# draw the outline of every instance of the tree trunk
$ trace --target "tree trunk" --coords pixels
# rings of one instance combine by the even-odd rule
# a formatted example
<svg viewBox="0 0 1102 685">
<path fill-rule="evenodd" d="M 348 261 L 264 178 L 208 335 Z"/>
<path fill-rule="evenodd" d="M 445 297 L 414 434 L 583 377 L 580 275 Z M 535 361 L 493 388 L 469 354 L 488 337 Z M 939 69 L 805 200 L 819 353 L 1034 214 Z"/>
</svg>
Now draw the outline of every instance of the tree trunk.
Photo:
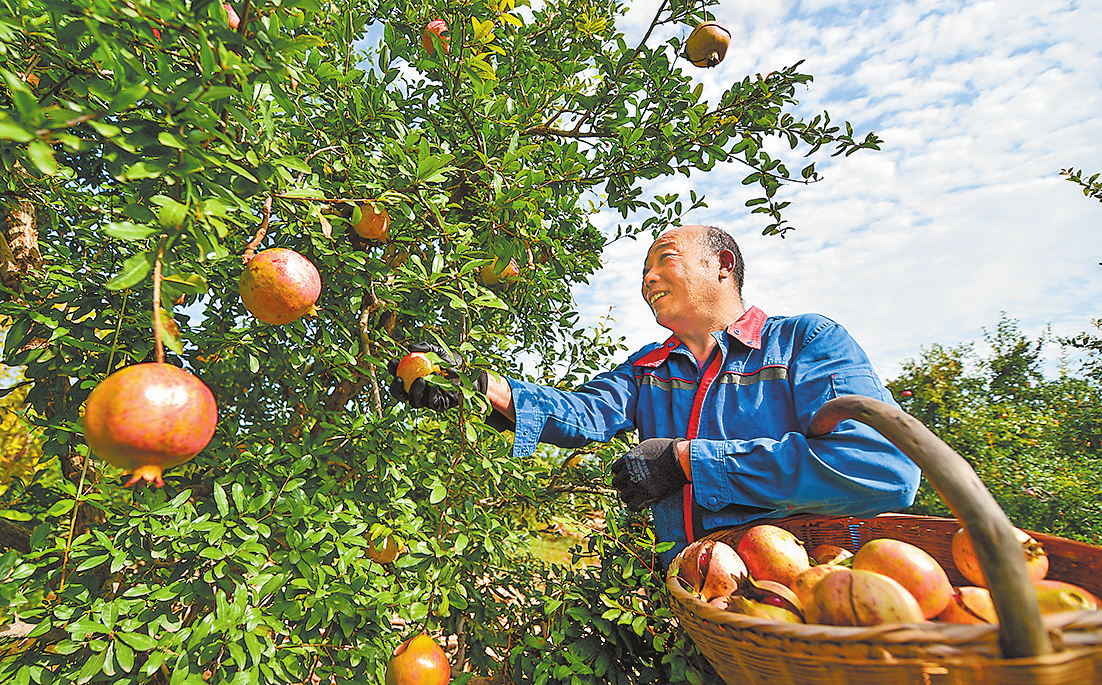
<svg viewBox="0 0 1102 685">
<path fill-rule="evenodd" d="M 9 194 L 0 197 L 0 208 L 4 219 L 3 232 L 0 236 L 0 282 L 4 287 L 19 293 L 32 270 L 41 266 L 41 254 L 38 248 L 38 234 L 35 207 L 32 202 L 18 196 Z M 0 298 L 7 299 L 9 293 L 2 293 Z"/>
</svg>

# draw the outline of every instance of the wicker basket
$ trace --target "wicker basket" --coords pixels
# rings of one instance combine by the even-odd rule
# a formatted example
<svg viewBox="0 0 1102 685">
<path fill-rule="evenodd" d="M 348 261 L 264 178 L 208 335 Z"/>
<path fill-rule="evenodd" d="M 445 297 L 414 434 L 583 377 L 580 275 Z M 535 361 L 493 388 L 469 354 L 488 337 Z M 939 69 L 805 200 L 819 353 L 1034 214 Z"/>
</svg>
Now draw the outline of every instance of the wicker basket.
<svg viewBox="0 0 1102 685">
<path fill-rule="evenodd" d="M 825 434 L 840 420 L 852 417 L 874 426 L 915 460 L 958 517 L 953 519 L 892 514 L 869 518 L 801 516 L 769 521 L 794 533 L 810 548 L 825 542 L 853 550 L 868 540 L 881 537 L 900 539 L 922 547 L 942 564 L 954 585 L 967 584 L 953 563 L 950 548 L 952 534 L 964 523 L 974 540 L 1002 625 L 963 625 L 932 622 L 860 628 L 781 623 L 716 609 L 690 594 L 677 575 L 680 557 L 670 567 L 666 583 L 673 611 L 697 647 L 729 685 L 843 685 L 948 684 L 959 685 L 1068 684 L 1102 683 L 1102 611 L 1078 611 L 1041 617 L 1008 520 L 975 475 L 968 464 L 918 422 L 897 409 L 872 400 L 843 398 L 824 405 L 808 434 Z M 1050 557 L 1049 578 L 1068 581 L 1102 597 L 1102 548 L 1049 535 L 1035 534 Z M 734 546 L 748 525 L 710 534 Z"/>
</svg>

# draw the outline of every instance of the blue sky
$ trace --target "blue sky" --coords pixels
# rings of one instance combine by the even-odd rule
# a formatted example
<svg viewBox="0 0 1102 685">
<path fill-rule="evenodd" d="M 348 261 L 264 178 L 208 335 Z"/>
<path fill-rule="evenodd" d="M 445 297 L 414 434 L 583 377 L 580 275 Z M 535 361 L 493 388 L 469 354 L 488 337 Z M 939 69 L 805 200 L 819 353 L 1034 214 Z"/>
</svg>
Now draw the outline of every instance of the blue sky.
<svg viewBox="0 0 1102 685">
<path fill-rule="evenodd" d="M 713 13 L 734 35 L 725 61 L 714 69 L 698 69 L 684 62 L 713 101 L 735 80 L 806 60 L 801 69 L 816 79 L 801 96 L 800 113 L 810 116 L 824 109 L 837 121 L 850 120 L 859 133 L 874 129 L 885 141 L 882 151 L 820 161 L 821 183 L 784 190 L 794 231 L 785 238 L 761 236 L 765 222 L 742 205 L 751 195 L 739 184 L 746 171 L 741 165 L 720 165 L 709 172 L 658 180 L 647 189 L 656 192 L 703 190 L 711 206 L 684 216 L 684 222 L 720 225 L 738 238 L 748 265 L 744 299 L 771 314 L 821 313 L 843 324 L 865 348 L 884 381 L 897 376 L 905 359 L 916 359 L 925 346 L 973 341 L 983 350 L 983 330 L 995 328 L 1002 312 L 1019 321 L 1024 331 L 1036 337 L 1048 327 L 1059 336 L 1092 330 L 1092 319 L 1102 317 L 1102 206 L 1058 174 L 1065 167 L 1102 170 L 1102 3 L 1049 0 L 848 2 L 775 0 L 765 4 L 724 0 Z M 649 240 L 616 242 L 606 253 L 604 270 L 574 293 L 586 324 L 611 314 L 614 335 L 625 337 L 630 350 L 665 336 L 638 295 L 640 268 Z M 641 37 L 658 2 L 636 2 L 622 26 L 629 39 Z M 620 216 L 604 212 L 595 218 L 601 229 L 613 230 Z"/>
</svg>

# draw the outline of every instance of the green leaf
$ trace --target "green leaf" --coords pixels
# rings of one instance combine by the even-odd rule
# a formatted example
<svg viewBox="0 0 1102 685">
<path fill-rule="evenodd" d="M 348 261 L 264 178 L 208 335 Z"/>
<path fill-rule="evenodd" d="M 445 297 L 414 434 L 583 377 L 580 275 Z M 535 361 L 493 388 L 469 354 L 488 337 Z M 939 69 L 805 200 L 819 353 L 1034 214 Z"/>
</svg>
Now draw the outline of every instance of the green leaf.
<svg viewBox="0 0 1102 685">
<path fill-rule="evenodd" d="M 446 487 L 441 483 L 437 482 L 433 487 L 430 494 L 429 501 L 430 504 L 437 504 L 444 500 L 447 495 Z"/>
<path fill-rule="evenodd" d="M 148 635 L 143 633 L 127 632 L 117 632 L 116 636 L 135 650 L 142 652 L 150 651 L 157 647 L 158 643 L 157 639 Z"/>
<path fill-rule="evenodd" d="M 51 146 L 41 140 L 35 140 L 28 145 L 27 150 L 28 156 L 41 173 L 50 176 L 56 175 L 58 169 L 53 150 Z"/>
<path fill-rule="evenodd" d="M 153 200 L 159 201 L 159 207 L 157 213 L 161 227 L 166 230 L 172 230 L 179 229 L 183 224 L 187 217 L 188 209 L 187 205 L 181 203 L 171 198 L 159 196 Z"/>
<path fill-rule="evenodd" d="M 150 251 L 130 256 L 124 263 L 119 273 L 104 285 L 111 290 L 119 290 L 132 287 L 142 281 L 152 268 L 154 259 L 154 253 Z"/>
<path fill-rule="evenodd" d="M 172 351 L 178 355 L 183 355 L 183 347 L 179 328 L 170 312 L 169 312 L 162 306 L 159 310 L 160 318 L 159 322 L 160 326 L 162 343 Z"/>
<path fill-rule="evenodd" d="M 220 515 L 224 518 L 228 516 L 229 512 L 229 506 L 227 497 L 225 491 L 219 483 L 214 483 L 214 497 Z"/>
<path fill-rule="evenodd" d="M 0 112 L 0 139 L 9 140 L 20 143 L 28 142 L 34 140 L 36 136 L 31 132 L 10 120 L 3 112 Z"/>
<path fill-rule="evenodd" d="M 128 222 L 110 222 L 104 226 L 103 232 L 109 236 L 129 241 L 134 241 L 146 239 L 159 232 L 158 229 L 145 225 Z"/>
<path fill-rule="evenodd" d="M 148 93 L 148 88 L 142 84 L 138 84 L 123 89 L 112 98 L 109 109 L 112 113 L 118 113 L 130 108 Z"/>
<path fill-rule="evenodd" d="M 47 510 L 46 515 L 47 517 L 60 516 L 65 514 L 72 510 L 76 503 L 75 499 L 66 498 L 56 502 Z"/>
<path fill-rule="evenodd" d="M 19 511 L 7 509 L 0 510 L 0 518 L 16 521 L 28 521 L 33 519 L 31 514 Z"/>
<path fill-rule="evenodd" d="M 302 173 L 311 173 L 312 170 L 309 165 L 297 157 L 284 156 L 276 159 L 275 163 L 295 171 L 298 171 Z"/>
</svg>

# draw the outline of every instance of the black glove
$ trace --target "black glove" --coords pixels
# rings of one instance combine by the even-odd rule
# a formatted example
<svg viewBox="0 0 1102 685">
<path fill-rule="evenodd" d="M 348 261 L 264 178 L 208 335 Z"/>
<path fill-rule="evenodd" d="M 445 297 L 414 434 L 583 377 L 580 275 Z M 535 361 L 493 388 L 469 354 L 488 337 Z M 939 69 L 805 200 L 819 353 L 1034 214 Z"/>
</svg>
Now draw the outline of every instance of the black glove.
<svg viewBox="0 0 1102 685">
<path fill-rule="evenodd" d="M 393 358 L 388 364 L 388 371 L 395 377 L 389 387 L 391 395 L 415 408 L 426 408 L 436 411 L 441 411 L 459 406 L 459 391 L 428 383 L 424 378 L 413 379 L 408 393 L 401 379 L 397 377 L 396 371 L 399 360 Z M 407 348 L 408 352 L 432 353 L 439 357 L 444 365 L 440 372 L 445 378 L 456 380 L 456 375 L 451 367 L 457 366 L 461 363 L 442 346 L 428 342 L 417 342 Z M 474 381 L 474 390 L 485 393 L 488 383 L 488 374 L 483 370 Z"/>
<path fill-rule="evenodd" d="M 611 465 L 613 475 L 612 484 L 619 492 L 621 498 L 632 511 L 637 511 L 677 491 L 690 482 L 685 475 L 676 454 L 676 445 L 684 439 L 678 438 L 652 438 L 643 441 Z"/>
</svg>

